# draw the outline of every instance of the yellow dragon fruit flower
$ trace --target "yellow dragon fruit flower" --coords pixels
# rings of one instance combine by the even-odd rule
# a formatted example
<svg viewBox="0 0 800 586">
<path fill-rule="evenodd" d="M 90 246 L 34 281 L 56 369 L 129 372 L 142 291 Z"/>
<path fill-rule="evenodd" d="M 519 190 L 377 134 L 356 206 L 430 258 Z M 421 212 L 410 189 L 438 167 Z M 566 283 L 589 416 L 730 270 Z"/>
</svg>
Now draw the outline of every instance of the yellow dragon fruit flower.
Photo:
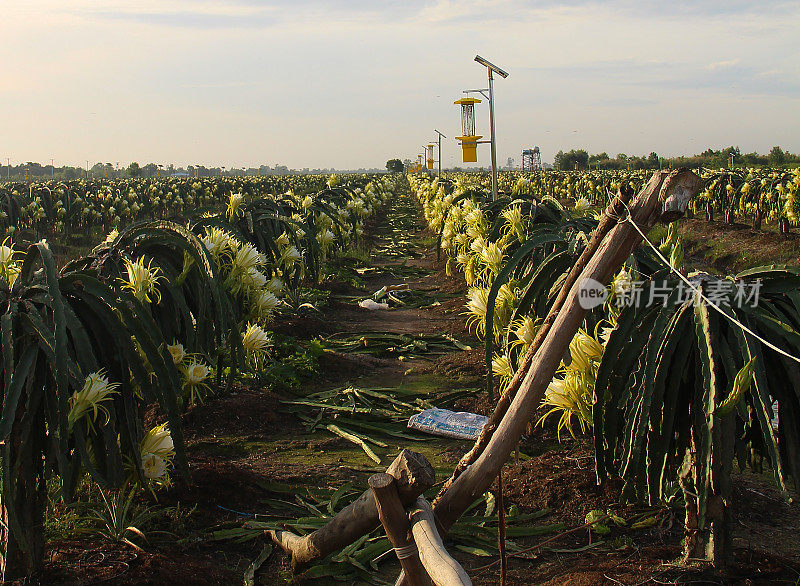
<svg viewBox="0 0 800 586">
<path fill-rule="evenodd" d="M 239 193 L 230 193 L 227 209 L 227 216 L 229 221 L 233 221 L 233 220 L 241 215 L 241 206 L 244 202 L 244 198 L 243 194 Z"/>
<path fill-rule="evenodd" d="M 117 393 L 118 383 L 110 383 L 103 370 L 99 370 L 86 376 L 82 389 L 73 393 L 69 400 L 68 424 L 70 429 L 74 428 L 75 423 L 92 412 L 90 424 L 97 418 L 98 412 L 103 412 L 108 419 L 110 414 L 102 402 L 110 400 L 112 395 Z"/>
<path fill-rule="evenodd" d="M 508 384 L 514 375 L 514 370 L 510 358 L 507 354 L 494 354 L 492 361 L 492 371 L 494 375 L 500 377 L 501 381 L 501 389 L 504 389 Z"/>
<path fill-rule="evenodd" d="M 234 270 L 244 273 L 251 269 L 265 265 L 267 261 L 263 254 L 258 251 L 253 245 L 246 243 L 241 245 L 237 251 L 232 264 Z"/>
<path fill-rule="evenodd" d="M 165 423 L 149 430 L 140 443 L 140 453 L 143 461 L 150 454 L 155 455 L 161 458 L 166 462 L 170 462 L 175 454 L 174 445 L 169 428 Z"/>
<path fill-rule="evenodd" d="M 157 282 L 165 277 L 160 275 L 161 271 L 159 267 L 152 268 L 152 259 L 146 266 L 144 260 L 144 256 L 140 256 L 138 260 L 134 261 L 123 259 L 127 274 L 127 279 L 118 279 L 122 284 L 122 288 L 131 291 L 138 300 L 144 303 L 151 303 L 152 301 L 150 296 L 153 295 L 158 303 L 161 297 Z"/>
<path fill-rule="evenodd" d="M 255 366 L 259 363 L 261 359 L 266 353 L 267 349 L 272 345 L 272 341 L 268 334 L 259 325 L 250 323 L 247 327 L 242 337 L 242 344 L 248 359 L 251 365 Z"/>
<path fill-rule="evenodd" d="M 523 352 L 527 351 L 527 349 L 534 340 L 540 328 L 538 320 L 526 315 L 520 320 L 515 321 L 512 327 L 515 338 L 511 343 L 512 347 L 519 345 L 523 346 Z"/>
<path fill-rule="evenodd" d="M 215 261 L 219 262 L 220 258 L 231 251 L 231 237 L 228 233 L 221 229 L 216 227 L 207 227 L 204 234 L 200 239 L 206 248 L 211 254 Z"/>
<path fill-rule="evenodd" d="M 189 355 L 185 350 L 184 345 L 176 342 L 171 345 L 167 345 L 167 349 L 171 356 L 175 365 L 182 365 L 186 359 Z"/>
<path fill-rule="evenodd" d="M 301 260 L 302 256 L 299 250 L 294 246 L 290 246 L 284 249 L 279 260 L 279 265 L 287 269 L 292 268 L 297 262 Z"/>
<path fill-rule="evenodd" d="M 251 308 L 251 313 L 259 320 L 269 320 L 281 303 L 280 299 L 268 289 L 263 289 L 254 294 L 250 300 Z"/>
<path fill-rule="evenodd" d="M 20 272 L 20 269 L 14 259 L 14 258 L 19 252 L 14 250 L 12 242 L 10 246 L 6 244 L 11 238 L 7 237 L 0 246 L 0 278 L 6 282 L 9 288 L 11 288 Z"/>
<path fill-rule="evenodd" d="M 584 197 L 580 197 L 576 202 L 573 208 L 574 211 L 580 214 L 584 213 L 590 209 L 591 205 L 588 199 Z"/>
<path fill-rule="evenodd" d="M 142 457 L 142 467 L 145 477 L 150 480 L 157 480 L 166 476 L 168 468 L 167 461 L 163 458 L 152 453 L 148 453 Z"/>
<path fill-rule="evenodd" d="M 474 326 L 478 335 L 484 335 L 486 327 L 485 320 L 487 315 L 489 288 L 474 287 L 469 289 L 468 294 L 468 301 L 466 306 L 469 317 L 467 324 L 468 329 Z"/>
<path fill-rule="evenodd" d="M 210 388 L 206 382 L 211 374 L 211 370 L 205 363 L 193 357 L 181 370 L 183 377 L 183 390 L 189 394 L 189 405 L 194 407 L 195 401 L 203 403 L 203 394 Z"/>
</svg>

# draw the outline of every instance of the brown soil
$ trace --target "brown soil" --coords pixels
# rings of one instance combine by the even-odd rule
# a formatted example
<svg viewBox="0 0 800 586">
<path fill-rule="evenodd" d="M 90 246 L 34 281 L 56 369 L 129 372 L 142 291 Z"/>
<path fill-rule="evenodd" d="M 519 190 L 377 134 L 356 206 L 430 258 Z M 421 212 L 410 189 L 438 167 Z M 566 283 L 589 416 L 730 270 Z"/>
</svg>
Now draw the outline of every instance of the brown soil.
<svg viewBox="0 0 800 586">
<path fill-rule="evenodd" d="M 189 586 L 203 586 L 211 584 L 229 584 L 240 583 L 241 579 L 235 572 L 228 569 L 213 560 L 172 550 L 165 553 L 149 552 L 138 552 L 129 547 L 105 542 L 69 540 L 50 543 L 48 547 L 47 572 L 42 584 L 65 585 L 114 584 L 118 586 L 179 584 Z"/>
<path fill-rule="evenodd" d="M 173 488 L 159 493 L 159 505 L 190 511 L 179 539 L 155 539 L 142 551 L 91 539 L 75 538 L 50 542 L 42 584 L 241 584 L 244 571 L 266 542 L 262 539 L 244 543 L 210 540 L 211 531 L 270 511 L 270 483 L 286 483 L 299 487 L 334 486 L 353 479 L 366 485 L 367 469 L 344 456 L 361 453 L 345 440 L 319 434 L 311 435 L 295 417 L 281 410 L 281 397 L 265 389 L 238 385 L 232 393 L 215 395 L 183 417 L 191 480 L 177 478 Z M 687 567 L 678 564 L 682 526 L 681 513 L 662 513 L 656 526 L 638 530 L 617 527 L 605 546 L 584 549 L 598 539 L 583 528 L 563 535 L 519 539 L 518 544 L 529 548 L 551 538 L 546 547 L 532 550 L 526 559 L 510 558 L 508 584 L 766 584 L 795 583 L 800 575 L 800 547 L 796 538 L 800 522 L 800 505 L 788 502 L 764 477 L 746 473 L 736 477 L 736 561 L 725 581 L 705 566 Z M 345 384 L 390 386 L 413 380 L 484 387 L 485 368 L 482 344 L 465 330 L 463 278 L 445 275 L 443 262 L 437 262 L 432 247 L 419 245 L 408 265 L 428 272 L 402 280 L 381 271 L 401 262 L 373 254 L 370 262 L 380 270 L 365 275 L 363 289 L 333 279 L 323 285 L 334 297 L 322 316 L 288 318 L 275 329 L 302 339 L 338 332 L 450 333 L 472 346 L 472 351 L 459 351 L 430 359 L 422 357 L 403 361 L 332 352 L 320 356 L 321 377 L 306 384 L 313 391 Z M 591 445 L 587 439 L 556 441 L 552 420 L 544 430 L 538 428 L 522 444 L 522 460 L 508 462 L 503 474 L 506 505 L 517 504 L 523 513 L 550 509 L 542 523 L 563 523 L 566 531 L 581 528 L 589 510 L 611 508 L 626 518 L 640 511 L 619 506 L 619 483 L 596 486 Z M 441 304 L 421 309 L 363 310 L 352 300 L 338 299 L 336 295 L 369 295 L 383 285 L 407 282 L 412 289 L 433 289 Z M 499 584 L 497 560 L 455 553 L 476 584 Z M 256 584 L 283 584 L 290 573 L 286 557 L 275 551 L 256 575 Z M 452 442 L 433 448 L 437 467 L 452 467 L 469 447 L 469 442 Z M 483 392 L 458 404 L 457 408 L 487 414 L 492 406 Z M 700 235 L 713 228 L 696 219 L 684 228 Z M 376 247 L 387 239 L 379 222 L 371 240 Z M 397 572 L 397 562 L 389 562 L 381 578 L 388 579 Z M 426 237 L 422 225 L 417 224 L 415 239 Z M 331 582 L 300 579 L 298 583 L 323 584 Z"/>
<path fill-rule="evenodd" d="M 800 265 L 800 235 L 796 232 L 784 235 L 765 230 L 754 230 L 749 226 L 742 224 L 728 224 L 695 218 L 681 221 L 680 230 L 687 254 L 720 271 L 728 273 L 735 273 L 752 267 L 776 264 Z"/>
</svg>

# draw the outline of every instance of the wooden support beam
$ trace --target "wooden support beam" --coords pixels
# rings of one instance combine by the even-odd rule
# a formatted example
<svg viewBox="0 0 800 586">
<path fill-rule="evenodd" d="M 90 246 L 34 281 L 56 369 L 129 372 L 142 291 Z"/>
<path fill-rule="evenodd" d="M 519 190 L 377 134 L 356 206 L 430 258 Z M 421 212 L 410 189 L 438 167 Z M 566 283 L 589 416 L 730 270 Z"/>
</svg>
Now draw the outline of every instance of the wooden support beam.
<svg viewBox="0 0 800 586">
<path fill-rule="evenodd" d="M 579 301 L 582 283 L 588 278 L 606 286 L 643 239 L 634 224 L 645 233 L 659 220 L 670 221 L 677 219 L 686 209 L 690 200 L 702 187 L 702 180 L 690 170 L 682 169 L 670 172 L 656 172 L 629 208 L 622 206 L 622 215 L 618 207 L 612 214 L 607 209 L 606 214 L 617 221 L 605 236 L 567 293 L 564 302 L 526 371 L 516 373 L 523 380 L 510 405 L 480 454 L 440 496 L 435 504 L 436 516 L 444 532 L 457 520 L 468 506 L 489 487 L 518 442 L 532 418 L 570 343 L 587 313 Z"/>
<path fill-rule="evenodd" d="M 517 373 L 522 382 L 508 409 L 481 453 L 439 497 L 435 504 L 436 516 L 445 532 L 475 499 L 486 491 L 513 450 L 531 420 L 569 345 L 587 313 L 579 302 L 582 283 L 589 278 L 606 286 L 643 239 L 632 223 L 645 233 L 659 220 L 670 221 L 677 219 L 686 209 L 690 200 L 702 187 L 702 180 L 690 170 L 682 169 L 671 172 L 656 172 L 629 208 L 622 206 L 622 215 L 618 207 L 613 213 L 606 211 L 606 216 L 614 216 L 617 222 L 607 233 L 570 288 L 558 313 L 526 371 Z"/>
<path fill-rule="evenodd" d="M 376 501 L 380 520 L 400 562 L 402 569 L 407 581 L 410 586 L 429 586 L 431 582 L 420 560 L 419 553 L 414 541 L 410 536 L 410 526 L 408 516 L 400 500 L 394 477 L 384 472 L 371 476 L 368 483 Z"/>
<path fill-rule="evenodd" d="M 472 582 L 462 566 L 447 552 L 437 529 L 433 511 L 430 505 L 424 497 L 419 497 L 416 502 L 415 507 L 410 513 L 412 535 L 418 549 L 421 562 L 433 582 L 437 586 L 471 586 Z M 410 584 L 407 578 L 405 584 Z"/>
<path fill-rule="evenodd" d="M 267 535 L 286 552 L 291 555 L 293 568 L 297 568 L 345 547 L 362 536 L 376 529 L 380 524 L 378 506 L 371 490 L 367 489 L 360 497 L 341 511 L 323 527 L 305 536 L 299 536 L 287 531 L 268 531 Z M 435 483 L 435 471 L 425 457 L 418 453 L 407 450 L 403 450 L 385 472 L 396 479 L 396 487 L 400 501 L 406 507 L 415 501 L 417 497 L 430 488 Z"/>
<path fill-rule="evenodd" d="M 617 223 L 617 218 L 625 212 L 625 206 L 630 202 L 633 192 L 626 186 L 620 190 L 603 215 L 589 242 L 570 271 L 548 313 L 526 353 L 519 362 L 519 366 L 512 379 L 500 397 L 487 423 L 483 427 L 474 445 L 461 459 L 453 471 L 452 475 L 443 485 L 433 504 L 436 508 L 438 499 L 449 489 L 459 475 L 480 456 L 506 413 L 524 378 L 536 353 L 544 340 L 569 293 L 572 287 L 608 233 Z"/>
</svg>

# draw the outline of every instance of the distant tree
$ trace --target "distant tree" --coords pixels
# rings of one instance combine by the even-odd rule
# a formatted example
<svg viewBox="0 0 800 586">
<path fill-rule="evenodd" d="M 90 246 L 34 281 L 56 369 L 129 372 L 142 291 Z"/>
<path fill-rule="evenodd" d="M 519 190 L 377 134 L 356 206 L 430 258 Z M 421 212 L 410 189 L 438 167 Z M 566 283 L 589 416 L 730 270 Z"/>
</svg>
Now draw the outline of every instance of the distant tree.
<svg viewBox="0 0 800 586">
<path fill-rule="evenodd" d="M 126 172 L 129 177 L 134 178 L 141 176 L 141 169 L 138 162 L 132 162 L 128 167 Z"/>
<path fill-rule="evenodd" d="M 647 166 L 654 169 L 659 167 L 659 157 L 657 153 L 655 152 L 651 152 L 648 157 L 647 160 Z"/>
<path fill-rule="evenodd" d="M 101 178 L 104 176 L 106 168 L 103 163 L 98 162 L 93 165 L 90 170 L 90 177 L 97 177 Z"/>
<path fill-rule="evenodd" d="M 29 177 L 37 177 L 45 175 L 45 168 L 41 164 L 34 162 L 28 162 L 25 166 Z"/>
<path fill-rule="evenodd" d="M 647 166 L 647 160 L 643 157 L 633 155 L 627 158 L 627 162 L 630 166 L 631 169 L 645 169 Z"/>
<path fill-rule="evenodd" d="M 780 146 L 774 146 L 769 153 L 769 160 L 770 164 L 777 165 L 783 164 L 786 160 L 786 154 Z"/>
<path fill-rule="evenodd" d="M 148 177 L 154 177 L 158 170 L 158 166 L 154 163 L 147 163 L 142 169 L 142 175 Z"/>
<path fill-rule="evenodd" d="M 725 159 L 729 158 L 732 154 L 733 156 L 738 158 L 741 154 L 739 146 L 733 147 L 735 146 L 729 146 L 721 151 L 721 153 Z"/>
<path fill-rule="evenodd" d="M 387 161 L 386 166 L 387 171 L 391 173 L 402 173 L 404 169 L 403 163 L 399 158 L 395 158 Z"/>
<path fill-rule="evenodd" d="M 577 150 L 573 149 L 566 153 L 559 151 L 555 157 L 554 162 L 557 167 L 562 170 L 586 169 L 588 168 L 589 158 L 587 151 L 580 149 Z"/>
</svg>

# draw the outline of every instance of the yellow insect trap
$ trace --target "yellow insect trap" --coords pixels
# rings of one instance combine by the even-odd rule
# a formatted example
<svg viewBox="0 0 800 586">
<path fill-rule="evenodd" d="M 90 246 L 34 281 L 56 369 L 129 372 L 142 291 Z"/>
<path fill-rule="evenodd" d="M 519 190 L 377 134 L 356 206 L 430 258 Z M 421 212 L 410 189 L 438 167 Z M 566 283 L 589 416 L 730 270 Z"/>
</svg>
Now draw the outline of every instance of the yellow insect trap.
<svg viewBox="0 0 800 586">
<path fill-rule="evenodd" d="M 461 113 L 462 135 L 455 138 L 461 142 L 462 152 L 462 162 L 477 162 L 477 145 L 482 136 L 475 133 L 475 118 L 474 105 L 481 102 L 481 99 L 467 97 L 455 101 L 454 104 L 461 105 Z"/>
</svg>

